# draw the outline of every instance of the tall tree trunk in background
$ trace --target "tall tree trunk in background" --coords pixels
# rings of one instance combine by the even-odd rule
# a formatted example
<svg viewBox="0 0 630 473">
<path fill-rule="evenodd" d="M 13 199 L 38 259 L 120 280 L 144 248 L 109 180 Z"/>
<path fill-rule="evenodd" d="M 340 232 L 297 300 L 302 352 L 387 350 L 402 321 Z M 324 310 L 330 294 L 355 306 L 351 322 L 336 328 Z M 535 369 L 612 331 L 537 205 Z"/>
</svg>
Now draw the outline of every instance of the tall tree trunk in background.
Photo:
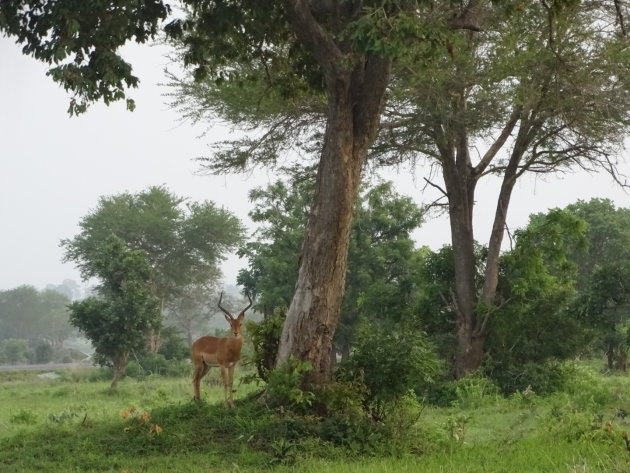
<svg viewBox="0 0 630 473">
<path fill-rule="evenodd" d="M 480 367 L 483 357 L 483 347 L 485 340 L 485 333 L 479 333 L 477 317 L 475 312 L 476 306 L 475 277 L 476 271 L 474 248 L 473 219 L 474 195 L 477 180 L 470 162 L 466 140 L 459 144 L 456 151 L 454 147 L 443 147 L 442 169 L 449 203 L 449 214 L 455 273 L 455 288 L 453 296 L 456 313 L 456 336 L 457 344 L 454 365 L 455 377 L 460 378 Z"/>
<path fill-rule="evenodd" d="M 299 0 L 286 0 L 290 21 L 299 40 L 313 55 L 322 68 L 327 86 L 328 113 L 325 137 L 317 173 L 314 196 L 302 251 L 295 294 L 290 305 L 279 344 L 277 364 L 285 363 L 292 356 L 313 364 L 307 381 L 314 384 L 323 384 L 330 380 L 332 372 L 332 340 L 338 323 L 345 283 L 348 249 L 353 207 L 357 197 L 361 174 L 368 150 L 376 136 L 392 62 L 377 56 L 354 57 L 350 51 L 343 52 L 332 35 L 313 17 L 307 2 Z"/>
<path fill-rule="evenodd" d="M 476 265 L 474 249 L 473 218 L 474 194 L 478 179 L 512 132 L 521 117 L 522 108 L 516 107 L 503 131 L 477 166 L 473 167 L 470 162 L 468 141 L 465 130 L 460 130 L 453 150 L 444 147 L 442 153 L 444 157 L 442 161 L 443 173 L 449 201 L 449 209 L 455 270 L 455 294 L 457 345 L 454 366 L 455 377 L 460 378 L 477 370 L 481 366 L 484 357 L 488 315 L 495 302 L 498 280 L 499 260 L 510 198 L 518 175 L 518 168 L 526 148 L 525 142 L 527 133 L 530 129 L 528 125 L 519 127 L 519 131 L 504 174 L 498 200 L 486 258 L 482 293 L 476 294 Z"/>
</svg>

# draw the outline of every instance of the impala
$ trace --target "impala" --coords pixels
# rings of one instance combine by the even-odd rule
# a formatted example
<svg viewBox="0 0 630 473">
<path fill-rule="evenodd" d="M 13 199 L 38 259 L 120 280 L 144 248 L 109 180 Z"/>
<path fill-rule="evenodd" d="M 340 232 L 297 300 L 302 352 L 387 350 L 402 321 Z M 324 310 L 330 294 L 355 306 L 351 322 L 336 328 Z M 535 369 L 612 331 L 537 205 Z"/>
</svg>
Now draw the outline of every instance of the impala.
<svg viewBox="0 0 630 473">
<path fill-rule="evenodd" d="M 221 304 L 223 291 L 221 293 L 218 304 L 219 309 L 223 311 L 226 319 L 230 325 L 231 337 L 217 337 L 205 336 L 198 339 L 192 344 L 194 399 L 200 401 L 200 381 L 207 373 L 210 367 L 220 367 L 222 380 L 224 385 L 225 401 L 226 405 L 233 405 L 233 378 L 235 366 L 239 360 L 243 342 L 243 338 L 241 326 L 246 310 L 251 307 L 252 301 L 248 294 L 249 305 L 241 311 L 238 317 L 234 318 Z"/>
</svg>

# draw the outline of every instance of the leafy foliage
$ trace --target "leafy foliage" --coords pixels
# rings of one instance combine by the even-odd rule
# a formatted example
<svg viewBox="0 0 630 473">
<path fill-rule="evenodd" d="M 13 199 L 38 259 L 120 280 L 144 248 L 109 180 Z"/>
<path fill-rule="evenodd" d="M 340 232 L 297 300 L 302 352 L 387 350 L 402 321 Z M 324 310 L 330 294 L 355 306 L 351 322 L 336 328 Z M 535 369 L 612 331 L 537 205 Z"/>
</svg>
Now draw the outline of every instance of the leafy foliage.
<svg viewBox="0 0 630 473">
<path fill-rule="evenodd" d="M 275 368 L 277 352 L 283 324 L 286 316 L 285 310 L 279 307 L 275 309 L 273 313 L 264 317 L 263 321 L 257 322 L 249 321 L 246 323 L 248 338 L 253 346 L 253 362 L 256 368 L 258 377 L 264 381 L 269 381 L 269 374 Z"/>
<path fill-rule="evenodd" d="M 27 339 L 33 342 L 44 341 L 59 346 L 63 340 L 70 336 L 73 330 L 68 321 L 69 315 L 67 306 L 70 302 L 69 298 L 59 292 L 52 290 L 39 291 L 35 288 L 30 286 L 21 286 L 14 289 L 4 291 L 0 291 L 0 340 L 11 338 Z"/>
<path fill-rule="evenodd" d="M 388 403 L 400 400 L 409 390 L 415 390 L 420 393 L 439 375 L 442 367 L 426 334 L 412 327 L 401 326 L 398 332 L 391 331 L 391 327 L 371 325 L 364 327 L 349 359 L 341 368 L 341 380 L 362 379 L 368 391 L 367 406 L 376 418 L 382 418 Z"/>
<path fill-rule="evenodd" d="M 148 260 L 143 251 L 129 249 L 123 240 L 112 235 L 104 241 L 101 253 L 91 262 L 92 268 L 101 281 L 97 289 L 99 297 L 90 297 L 70 305 L 71 323 L 82 331 L 91 342 L 95 349 L 95 360 L 100 364 L 113 367 L 115 376 L 111 387 L 116 387 L 116 383 L 122 374 L 131 352 L 143 346 L 149 330 L 157 328 L 160 323 L 158 300 L 151 294 L 148 284 L 151 272 Z"/>
<path fill-rule="evenodd" d="M 212 285 L 221 275 L 218 264 L 224 257 L 225 253 L 235 248 L 242 240 L 244 231 L 240 221 L 227 210 L 218 208 L 212 202 L 186 203 L 184 199 L 169 192 L 166 188 L 157 186 L 136 194 L 125 193 L 101 198 L 97 207 L 80 221 L 81 232 L 73 238 L 61 241 L 65 250 L 64 261 L 72 261 L 78 266 L 84 279 L 99 275 L 101 262 L 100 257 L 104 246 L 112 234 L 123 240 L 129 248 L 141 250 L 148 259 L 150 284 L 153 294 L 165 306 L 186 287 L 197 285 Z"/>
<path fill-rule="evenodd" d="M 515 249 L 503 255 L 501 263 L 501 278 L 498 291 L 502 300 L 501 306 L 490 315 L 488 334 L 488 355 L 490 360 L 486 369 L 494 379 L 498 380 L 506 392 L 522 391 L 531 385 L 535 392 L 542 393 L 556 388 L 559 383 L 545 382 L 545 372 L 551 380 L 559 372 L 553 360 L 563 360 L 576 355 L 587 347 L 588 333 L 568 309 L 575 295 L 574 285 L 578 267 L 570 260 L 570 250 L 585 246 L 587 225 L 582 219 L 564 210 L 554 209 L 548 213 L 531 216 L 529 225 L 522 231 L 517 232 Z"/>
<path fill-rule="evenodd" d="M 124 60 L 117 50 L 130 40 L 143 43 L 157 36 L 159 23 L 170 13 L 170 7 L 158 0 L 112 2 L 107 0 L 99 0 L 88 3 L 81 0 L 66 0 L 60 1 L 38 0 L 26 3 L 18 0 L 5 0 L 0 5 L 0 32 L 16 37 L 18 43 L 24 43 L 23 52 L 53 66 L 47 74 L 75 96 L 70 103 L 69 114 L 78 114 L 85 111 L 89 103 L 102 99 L 106 104 L 126 98 L 125 89 L 138 86 L 138 79 L 132 72 L 131 65 Z M 127 98 L 127 108 L 134 110 L 134 101 Z"/>
<path fill-rule="evenodd" d="M 411 233 L 421 224 L 423 213 L 410 198 L 401 196 L 394 191 L 392 183 L 382 183 L 363 191 L 355 208 L 348 260 L 348 272 L 341 318 L 335 341 L 338 351 L 347 355 L 352 345 L 355 331 L 361 320 L 391 320 L 394 324 L 406 318 L 415 289 L 415 251 Z M 262 225 L 256 230 L 257 241 L 246 243 L 239 255 L 248 257 L 249 267 L 239 273 L 238 282 L 257 297 L 256 307 L 269 317 L 276 311 L 288 307 L 297 276 L 299 254 L 308 214 L 308 203 L 311 197 L 312 183 L 307 180 L 296 180 L 290 186 L 280 181 L 263 190 L 257 188 L 249 196 L 257 204 L 249 216 Z M 269 353 L 263 357 L 271 361 L 276 356 Z M 271 319 L 265 327 L 275 326 L 275 319 Z M 271 347 L 275 343 L 268 339 Z"/>
</svg>

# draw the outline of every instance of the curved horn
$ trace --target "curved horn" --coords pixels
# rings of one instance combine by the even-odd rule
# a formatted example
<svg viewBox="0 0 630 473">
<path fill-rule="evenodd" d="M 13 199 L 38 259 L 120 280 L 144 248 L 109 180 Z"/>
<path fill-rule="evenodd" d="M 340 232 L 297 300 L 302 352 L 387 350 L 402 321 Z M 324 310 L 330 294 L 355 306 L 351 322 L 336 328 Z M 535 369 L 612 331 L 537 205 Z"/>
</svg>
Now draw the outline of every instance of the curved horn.
<svg viewBox="0 0 630 473">
<path fill-rule="evenodd" d="M 246 310 L 247 310 L 252 306 L 253 302 L 249 294 L 246 294 L 249 300 L 249 305 L 242 310 L 240 314 L 244 316 Z"/>
<path fill-rule="evenodd" d="M 228 311 L 224 308 L 221 305 L 221 303 L 223 292 L 222 290 L 220 296 L 218 303 L 218 306 L 228 317 L 233 318 L 229 311 Z"/>
</svg>

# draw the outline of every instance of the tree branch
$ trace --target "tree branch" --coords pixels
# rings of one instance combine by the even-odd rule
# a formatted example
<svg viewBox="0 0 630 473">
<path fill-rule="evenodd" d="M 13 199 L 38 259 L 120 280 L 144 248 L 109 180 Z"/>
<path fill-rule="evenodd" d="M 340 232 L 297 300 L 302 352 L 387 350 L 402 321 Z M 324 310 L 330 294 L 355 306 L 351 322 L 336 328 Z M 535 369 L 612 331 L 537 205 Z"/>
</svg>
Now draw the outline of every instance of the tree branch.
<svg viewBox="0 0 630 473">
<path fill-rule="evenodd" d="M 307 1 L 303 0 L 285 0 L 285 4 L 287 9 L 287 15 L 297 37 L 304 47 L 312 53 L 321 67 L 329 83 L 337 78 L 345 72 L 344 62 L 344 56 L 332 37 L 320 24 L 313 15 Z"/>
<path fill-rule="evenodd" d="M 522 106 L 516 105 L 513 110 L 508 121 L 504 127 L 501 133 L 486 152 L 480 162 L 474 169 L 474 174 L 477 175 L 482 174 L 495 157 L 498 152 L 504 145 L 512 133 L 516 124 L 520 118 L 522 110 Z"/>
</svg>

